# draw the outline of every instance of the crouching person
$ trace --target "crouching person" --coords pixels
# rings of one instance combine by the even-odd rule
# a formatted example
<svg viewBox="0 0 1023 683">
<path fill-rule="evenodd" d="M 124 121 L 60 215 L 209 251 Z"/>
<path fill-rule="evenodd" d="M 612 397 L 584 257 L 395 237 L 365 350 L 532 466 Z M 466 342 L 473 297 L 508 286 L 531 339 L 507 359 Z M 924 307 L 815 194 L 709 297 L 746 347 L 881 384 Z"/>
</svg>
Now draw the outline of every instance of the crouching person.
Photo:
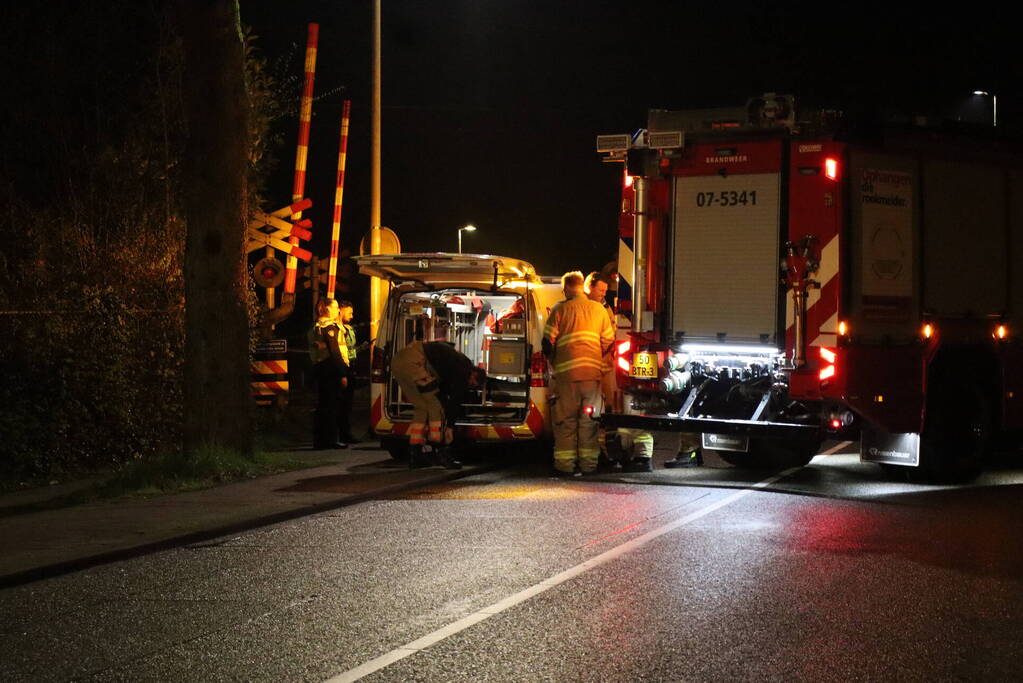
<svg viewBox="0 0 1023 683">
<path fill-rule="evenodd" d="M 399 351 L 392 360 L 390 371 L 414 409 L 413 420 L 409 430 L 410 444 L 410 468 L 437 464 L 449 469 L 459 469 L 463 465 L 451 456 L 454 423 L 461 415 L 469 391 L 485 382 L 485 371 L 474 367 L 470 359 L 446 342 L 427 342 L 415 341 Z M 433 450 L 428 457 L 424 452 L 424 447 L 428 442 Z"/>
</svg>

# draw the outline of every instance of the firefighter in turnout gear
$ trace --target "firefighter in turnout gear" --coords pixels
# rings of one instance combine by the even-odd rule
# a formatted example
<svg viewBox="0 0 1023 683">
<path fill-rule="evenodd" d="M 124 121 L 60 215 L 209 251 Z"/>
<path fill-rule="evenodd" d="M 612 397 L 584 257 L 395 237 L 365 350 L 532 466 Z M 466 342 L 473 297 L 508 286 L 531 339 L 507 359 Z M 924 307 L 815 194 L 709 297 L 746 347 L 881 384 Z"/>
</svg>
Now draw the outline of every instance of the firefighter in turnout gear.
<svg viewBox="0 0 1023 683">
<path fill-rule="evenodd" d="M 391 374 L 398 383 L 405 397 L 414 407 L 413 420 L 409 428 L 410 446 L 409 467 L 413 468 L 437 463 L 449 469 L 459 469 L 462 465 L 450 455 L 450 446 L 453 440 L 454 421 L 462 414 L 462 407 L 470 390 L 484 382 L 485 371 L 472 365 L 471 360 L 448 343 L 439 341 L 429 342 L 415 341 L 399 351 L 391 361 Z M 428 443 L 432 446 L 432 464 L 424 454 L 424 447 Z"/>
<path fill-rule="evenodd" d="M 607 313 L 602 305 L 586 297 L 582 273 L 575 271 L 563 275 L 562 284 L 566 299 L 553 307 L 544 330 L 543 345 L 544 353 L 552 362 L 557 397 L 553 410 L 555 441 L 553 459 L 554 468 L 559 474 L 572 475 L 577 469 L 583 473 L 593 472 L 597 468 L 599 456 L 598 425 L 593 416 L 598 415 L 603 404 L 601 390 L 603 357 L 613 344 L 614 332 Z"/>
<path fill-rule="evenodd" d="M 615 314 L 611 306 L 607 303 L 605 298 L 610 284 L 599 271 L 593 271 L 587 276 L 584 287 L 587 297 L 591 300 L 601 304 L 608 316 L 613 330 L 617 327 Z M 613 348 L 604 354 L 602 367 L 601 390 L 605 409 L 613 407 L 617 387 L 613 363 Z M 612 466 L 618 469 L 622 466 L 618 459 L 613 459 L 607 445 L 607 432 L 601 425 L 598 429 L 598 441 L 602 466 Z M 611 439 L 615 439 L 615 434 L 612 430 Z"/>
</svg>

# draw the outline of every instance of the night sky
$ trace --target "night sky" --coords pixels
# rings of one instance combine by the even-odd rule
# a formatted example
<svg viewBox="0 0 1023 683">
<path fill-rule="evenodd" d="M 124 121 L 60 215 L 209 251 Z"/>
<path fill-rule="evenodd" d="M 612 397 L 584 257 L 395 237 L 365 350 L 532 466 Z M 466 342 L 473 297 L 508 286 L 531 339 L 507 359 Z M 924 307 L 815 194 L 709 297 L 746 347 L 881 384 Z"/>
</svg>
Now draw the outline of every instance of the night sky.
<svg viewBox="0 0 1023 683">
<path fill-rule="evenodd" d="M 953 111 L 975 88 L 997 93 L 1000 121 L 1008 127 L 1020 119 L 1020 60 L 1015 57 L 1009 22 L 950 13 L 935 15 L 889 5 L 827 3 L 788 9 L 766 3 L 540 2 L 521 0 L 444 0 L 433 2 L 383 1 L 383 223 L 398 232 L 405 251 L 456 250 L 456 229 L 471 221 L 480 231 L 464 236 L 464 250 L 524 257 L 544 273 L 598 268 L 615 256 L 620 165 L 602 164 L 593 149 L 596 134 L 631 132 L 644 125 L 647 108 L 741 106 L 748 97 L 771 91 L 853 112 L 881 108 L 912 114 Z M 255 29 L 262 54 L 297 79 L 291 92 L 297 100 L 307 21 L 321 24 L 316 93 L 327 96 L 315 102 L 307 193 L 314 201 L 314 249 L 327 254 L 342 93 L 354 101 L 341 242 L 353 246 L 369 227 L 370 35 L 372 5 L 369 1 L 241 2 L 242 20 Z M 280 165 L 269 189 L 271 209 L 289 203 L 297 121 L 286 121 Z"/>
</svg>

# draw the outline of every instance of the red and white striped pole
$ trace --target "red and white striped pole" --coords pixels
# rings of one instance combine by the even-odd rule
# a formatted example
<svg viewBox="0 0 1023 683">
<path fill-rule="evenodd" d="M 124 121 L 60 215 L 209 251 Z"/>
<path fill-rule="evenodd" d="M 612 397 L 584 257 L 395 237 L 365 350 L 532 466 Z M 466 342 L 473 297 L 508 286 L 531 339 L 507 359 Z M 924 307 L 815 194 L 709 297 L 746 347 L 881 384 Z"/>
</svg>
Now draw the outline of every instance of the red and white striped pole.
<svg viewBox="0 0 1023 683">
<path fill-rule="evenodd" d="M 328 271 L 327 292 L 327 299 L 333 299 L 335 293 L 337 264 L 339 252 L 339 246 L 340 224 L 345 174 L 347 144 L 348 140 L 351 102 L 345 99 L 343 106 L 338 164 L 336 184 L 335 202 L 332 227 L 331 248 Z"/>
<path fill-rule="evenodd" d="M 304 85 L 301 103 L 298 139 L 293 190 L 293 201 L 297 202 L 304 198 L 304 193 L 310 129 L 313 91 L 318 39 L 318 24 L 311 22 L 308 26 L 308 35 L 304 71 Z M 297 258 L 289 255 L 286 262 L 286 276 L 284 284 L 284 294 L 294 294 L 297 280 Z M 293 245 L 299 245 L 299 237 L 290 237 L 289 242 Z M 301 217 L 300 212 L 293 215 L 294 220 L 298 221 Z"/>
</svg>

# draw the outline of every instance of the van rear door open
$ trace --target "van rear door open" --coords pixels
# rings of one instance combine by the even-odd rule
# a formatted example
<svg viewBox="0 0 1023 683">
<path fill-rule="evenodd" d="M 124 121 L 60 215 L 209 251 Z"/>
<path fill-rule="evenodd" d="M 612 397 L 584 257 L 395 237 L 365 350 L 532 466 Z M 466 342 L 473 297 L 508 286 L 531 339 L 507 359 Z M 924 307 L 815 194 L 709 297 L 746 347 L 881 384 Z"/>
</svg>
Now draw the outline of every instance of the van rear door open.
<svg viewBox="0 0 1023 683">
<path fill-rule="evenodd" d="M 361 273 L 389 280 L 393 283 L 408 282 L 418 282 L 429 285 L 479 283 L 500 286 L 505 283 L 523 279 L 540 283 L 531 264 L 520 260 L 497 256 L 452 254 L 386 254 L 361 256 L 356 258 Z"/>
<path fill-rule="evenodd" d="M 476 366 L 486 369 L 488 376 L 486 386 L 466 401 L 464 422 L 482 424 L 498 421 L 521 422 L 528 408 L 529 396 L 529 353 L 526 334 L 526 300 L 520 293 L 505 291 L 496 292 L 468 287 L 446 287 L 442 289 L 420 289 L 395 294 L 396 314 L 391 322 L 394 326 L 389 347 L 392 354 L 416 340 L 449 342 Z M 386 403 L 389 415 L 396 419 L 411 419 L 411 404 L 404 399 L 396 382 L 389 382 Z"/>
</svg>

